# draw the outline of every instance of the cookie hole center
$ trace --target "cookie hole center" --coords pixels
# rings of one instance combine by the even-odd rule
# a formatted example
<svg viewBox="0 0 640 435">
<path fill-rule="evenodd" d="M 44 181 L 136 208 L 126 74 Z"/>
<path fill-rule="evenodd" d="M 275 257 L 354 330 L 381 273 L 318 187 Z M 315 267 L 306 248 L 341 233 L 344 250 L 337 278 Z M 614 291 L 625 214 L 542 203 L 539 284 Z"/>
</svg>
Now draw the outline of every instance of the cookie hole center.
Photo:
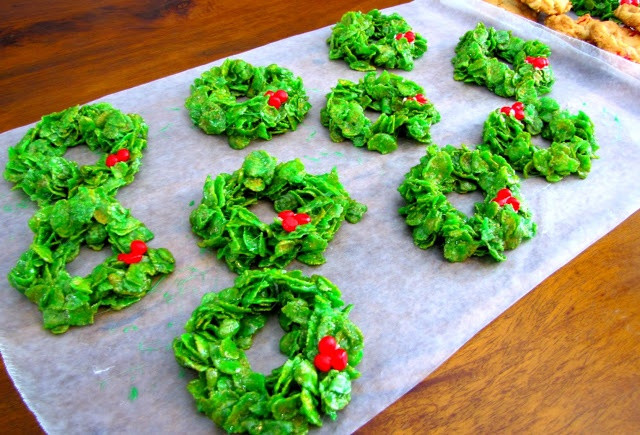
<svg viewBox="0 0 640 435">
<path fill-rule="evenodd" d="M 484 201 L 484 197 L 481 191 L 477 190 L 476 191 L 465 193 L 464 194 L 453 192 L 447 194 L 447 200 L 456 208 L 463 213 L 470 217 L 474 214 L 474 207 L 475 203 Z"/>
<path fill-rule="evenodd" d="M 269 316 L 265 326 L 254 336 L 252 346 L 245 352 L 253 371 L 269 375 L 273 369 L 280 367 L 286 362 L 287 357 L 279 351 L 279 342 L 284 333 L 278 322 L 277 315 L 273 314 Z"/>
<path fill-rule="evenodd" d="M 274 209 L 271 201 L 265 200 L 259 200 L 256 204 L 251 205 L 248 209 L 253 213 L 259 218 L 261 222 L 268 224 L 273 223 L 277 216 L 277 214 Z"/>
<path fill-rule="evenodd" d="M 68 148 L 63 157 L 70 161 L 75 161 L 81 167 L 87 165 L 93 165 L 99 160 L 101 153 L 92 151 L 85 145 L 79 145 L 72 147 Z"/>
<path fill-rule="evenodd" d="M 71 263 L 67 264 L 67 271 L 72 276 L 87 276 L 98 265 L 106 260 L 112 253 L 110 246 L 105 246 L 102 250 L 98 251 L 91 249 L 86 246 L 82 246 L 78 255 Z"/>
</svg>

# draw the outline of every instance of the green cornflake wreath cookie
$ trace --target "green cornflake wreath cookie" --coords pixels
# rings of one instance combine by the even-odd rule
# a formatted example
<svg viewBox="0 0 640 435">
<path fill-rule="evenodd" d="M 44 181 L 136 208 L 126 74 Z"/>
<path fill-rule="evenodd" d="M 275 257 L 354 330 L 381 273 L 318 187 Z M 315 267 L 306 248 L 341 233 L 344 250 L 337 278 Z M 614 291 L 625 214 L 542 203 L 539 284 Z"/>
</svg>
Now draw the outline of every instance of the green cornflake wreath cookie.
<svg viewBox="0 0 640 435">
<path fill-rule="evenodd" d="M 327 96 L 327 104 L 321 111 L 321 123 L 329 129 L 331 140 L 339 143 L 346 139 L 351 140 L 356 147 L 362 147 L 366 145 L 367 149 L 387 154 L 397 149 L 397 138 L 402 135 L 424 143 L 431 143 L 430 126 L 440 121 L 440 114 L 432 104 L 423 95 L 424 89 L 417 84 L 400 76 L 384 71 L 378 76 L 375 72 L 368 73 L 357 83 L 341 79 Z M 367 109 L 382 113 L 373 124 L 365 114 Z"/>
<path fill-rule="evenodd" d="M 153 239 L 153 234 L 102 188 L 95 189 L 79 186 L 72 198 L 59 200 L 38 210 L 28 223 L 35 235 L 29 250 L 23 253 L 8 276 L 10 284 L 37 304 L 44 317 L 44 327 L 54 333 L 63 333 L 71 326 L 92 324 L 96 312 L 102 307 L 119 310 L 139 301 L 152 287 L 152 277 L 173 272 L 174 260 L 170 252 L 164 248 L 147 249 L 145 242 Z M 85 245 L 98 251 L 106 244 L 110 244 L 115 253 L 98 266 L 86 277 L 70 276 L 65 267 L 79 255 L 81 245 Z"/>
<path fill-rule="evenodd" d="M 360 362 L 363 352 L 363 337 L 361 331 L 347 318 L 352 306 L 344 306 L 339 289 L 326 278 L 316 275 L 307 278 L 299 271 L 290 272 L 271 269 L 259 271 L 246 271 L 236 279 L 234 286 L 216 293 L 205 294 L 200 305 L 185 325 L 186 332 L 174 340 L 173 347 L 176 359 L 180 365 L 196 370 L 199 376 L 190 382 L 187 388 L 196 400 L 197 408 L 228 433 L 306 433 L 310 425 L 321 426 L 323 414 L 335 420 L 338 412 L 351 401 L 351 381 L 360 375 L 354 367 Z M 253 371 L 244 351 L 251 347 L 253 336 L 266 324 L 268 316 L 275 312 L 285 333 L 280 342 L 280 351 L 288 357 L 287 361 L 267 376 Z M 323 355 L 330 357 L 329 367 L 323 366 Z"/>
<path fill-rule="evenodd" d="M 513 104 L 522 106 L 522 111 L 519 116 L 507 106 L 491 113 L 485 122 L 483 132 L 483 143 L 480 147 L 502 156 L 518 171 L 523 172 L 525 177 L 538 175 L 543 176 L 550 182 L 556 182 L 571 174 L 575 174 L 585 179 L 591 168 L 591 160 L 597 158 L 595 152 L 599 149 L 594 134 L 594 124 L 588 116 L 580 110 L 575 116 L 567 110 L 562 110 L 556 101 L 546 96 L 527 104 L 517 103 Z M 531 143 L 531 137 L 537 135 L 552 142 L 548 148 L 541 148 Z"/>
<path fill-rule="evenodd" d="M 218 257 L 224 259 L 230 269 L 237 273 L 253 267 L 284 267 L 294 259 L 310 265 L 324 264 L 325 260 L 322 254 L 345 219 L 352 224 L 358 222 L 366 211 L 366 206 L 353 200 L 340 183 L 335 169 L 330 173 L 319 175 L 306 174 L 303 163 L 298 159 L 278 164 L 276 158 L 263 151 L 254 151 L 247 156 L 241 168 L 232 174 L 222 173 L 214 179 L 208 176 L 204 186 L 202 203 L 191 213 L 190 220 L 193 232 L 203 239 L 198 246 L 216 249 Z M 270 224 L 264 223 L 248 208 L 262 199 L 272 201 L 279 218 Z"/>
<path fill-rule="evenodd" d="M 351 69 L 362 71 L 370 71 L 375 70 L 377 66 L 389 69 L 402 69 L 408 71 L 412 70 L 414 66 L 414 60 L 422 56 L 427 50 L 427 40 L 419 34 L 413 32 L 402 16 L 396 13 L 385 15 L 375 9 L 365 14 L 358 11 L 353 11 L 345 13 L 337 24 L 333 27 L 331 36 L 327 40 L 329 47 L 329 56 L 330 60 L 345 59 Z"/>
<path fill-rule="evenodd" d="M 26 134 L 17 145 L 9 148 L 9 158 L 4 174 L 5 179 L 13 183 L 40 205 L 51 204 L 60 199 L 70 198 L 80 186 L 104 189 L 108 194 L 115 194 L 119 188 L 132 182 L 139 169 L 143 150 L 146 146 L 147 126 L 138 114 L 125 114 L 105 102 L 92 105 L 72 107 L 63 111 L 45 116 L 32 128 Z M 96 164 L 83 166 L 63 158 L 68 148 L 85 144 L 93 151 L 103 151 Z"/>
<path fill-rule="evenodd" d="M 404 216 L 407 224 L 413 228 L 414 243 L 421 249 L 426 249 L 436 244 L 444 244 L 444 257 L 451 262 L 461 262 L 472 256 L 490 256 L 497 261 L 505 260 L 504 251 L 516 248 L 521 242 L 534 236 L 537 226 L 532 222 L 529 210 L 523 205 L 519 189 L 519 179 L 509 164 L 501 157 L 484 150 L 469 150 L 464 146 L 460 149 L 449 145 L 441 149 L 431 144 L 418 164 L 410 169 L 398 190 L 407 204 L 398 210 Z M 458 210 L 447 200 L 446 195 L 451 192 L 465 193 L 481 189 L 485 196 L 484 202 L 475 203 L 475 214 L 470 217 Z"/>
<path fill-rule="evenodd" d="M 551 91 L 551 87 L 554 81 L 553 73 L 547 59 L 551 52 L 548 46 L 536 40 L 526 41 L 511 35 L 510 31 L 497 30 L 491 27 L 487 27 L 482 23 L 478 23 L 475 29 L 469 31 L 463 35 L 455 49 L 456 54 L 452 61 L 454 68 L 454 80 L 483 85 L 500 97 L 515 97 L 518 101 L 527 102 Z"/>
<path fill-rule="evenodd" d="M 191 86 L 191 95 L 187 98 L 185 105 L 194 124 L 208 134 L 227 135 L 229 144 L 234 149 L 243 149 L 253 140 L 260 138 L 269 141 L 274 134 L 280 134 L 297 128 L 311 107 L 304 89 L 302 79 L 294 76 L 290 70 L 274 64 L 264 67 L 255 67 L 244 61 L 227 59 L 221 66 L 216 66 L 203 73 Z"/>
<path fill-rule="evenodd" d="M 580 16 L 588 14 L 592 17 L 604 20 L 612 20 L 618 22 L 620 21 L 615 17 L 614 12 L 621 4 L 621 0 L 600 0 L 596 1 L 592 0 L 572 0 L 571 11 Z"/>
</svg>

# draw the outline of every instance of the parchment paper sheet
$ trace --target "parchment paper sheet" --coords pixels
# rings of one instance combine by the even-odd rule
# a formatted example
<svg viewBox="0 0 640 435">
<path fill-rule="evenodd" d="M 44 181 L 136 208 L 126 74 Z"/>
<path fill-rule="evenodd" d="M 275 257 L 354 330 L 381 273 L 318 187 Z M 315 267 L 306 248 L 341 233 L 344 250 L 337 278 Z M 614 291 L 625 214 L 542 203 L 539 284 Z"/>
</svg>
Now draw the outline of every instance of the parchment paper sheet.
<svg viewBox="0 0 640 435">
<path fill-rule="evenodd" d="M 490 111 L 513 101 L 496 97 L 484 88 L 453 81 L 451 59 L 459 37 L 481 20 L 527 39 L 537 38 L 553 47 L 551 62 L 557 78 L 551 96 L 573 111 L 583 110 L 595 120 L 601 150 L 586 181 L 573 177 L 552 185 L 540 179 L 524 179 L 522 190 L 540 228 L 536 237 L 510 252 L 504 264 L 476 258 L 458 265 L 445 262 L 439 248 L 423 251 L 413 246 L 410 232 L 397 212 L 403 202 L 396 190 L 406 172 L 425 153 L 422 145 L 404 140 L 397 151 L 386 156 L 353 147 L 350 143 L 333 144 L 318 119 L 326 95 L 339 78 L 357 80 L 363 74 L 348 69 L 342 61 L 328 61 L 326 42 L 330 27 L 287 39 L 235 56 L 258 66 L 273 63 L 288 67 L 303 78 L 314 107 L 298 130 L 238 151 L 229 148 L 224 137 L 208 136 L 193 127 L 183 106 L 191 81 L 212 65 L 204 66 L 102 98 L 124 111 L 142 114 L 149 125 L 149 145 L 135 182 L 121 190 L 116 198 L 156 234 L 153 247 L 168 247 L 177 259 L 176 271 L 137 304 L 121 312 L 102 313 L 91 327 L 74 328 L 60 337 L 41 329 L 41 315 L 35 306 L 8 285 L 6 275 L 33 239 L 26 223 L 37 207 L 6 181 L 0 181 L 0 213 L 2 220 L 0 263 L 0 348 L 12 379 L 48 433 L 208 433 L 216 426 L 197 411 L 185 385 L 193 374 L 178 367 L 170 347 L 172 339 L 183 331 L 184 323 L 205 292 L 222 290 L 232 284 L 234 276 L 212 253 L 199 250 L 188 223 L 189 213 L 199 203 L 205 175 L 236 170 L 249 152 L 263 148 L 283 161 L 299 157 L 311 173 L 323 173 L 336 166 L 347 191 L 370 208 L 360 224 L 344 224 L 326 252 L 327 263 L 319 267 L 289 266 L 328 277 L 341 288 L 345 302 L 355 304 L 351 317 L 365 333 L 365 357 L 359 367 L 363 376 L 354 383 L 353 400 L 334 423 L 326 421 L 322 432 L 352 432 L 415 385 L 502 311 L 640 207 L 640 139 L 633 129 L 640 111 L 640 81 L 603 60 L 595 59 L 545 28 L 493 8 L 485 16 L 486 4 L 474 1 L 457 9 L 432 1 L 419 1 L 387 10 L 399 12 L 428 39 L 429 49 L 412 72 L 398 72 L 426 87 L 426 94 L 442 114 L 442 121 L 431 128 L 434 141 L 441 146 L 479 143 L 483 123 Z M 284 362 L 276 347 L 282 333 L 274 320 L 258 335 L 249 355 L 256 369 L 266 372 Z M 0 135 L 0 167 L 5 167 L 8 147 L 16 143 L 27 130 L 23 127 Z M 101 259 L 84 251 L 69 269 L 84 275 Z M 480 193 L 450 198 L 467 212 Z M 84 163 L 96 158 L 84 149 L 71 155 Z M 632 73 L 639 69 L 625 64 Z"/>
</svg>

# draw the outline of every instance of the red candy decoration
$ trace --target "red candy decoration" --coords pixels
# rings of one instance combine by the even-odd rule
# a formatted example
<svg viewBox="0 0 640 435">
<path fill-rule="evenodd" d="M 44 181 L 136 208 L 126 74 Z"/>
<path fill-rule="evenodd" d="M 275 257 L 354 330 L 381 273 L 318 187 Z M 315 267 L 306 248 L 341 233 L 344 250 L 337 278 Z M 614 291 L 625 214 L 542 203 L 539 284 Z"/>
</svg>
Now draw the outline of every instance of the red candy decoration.
<svg viewBox="0 0 640 435">
<path fill-rule="evenodd" d="M 517 120 L 521 120 L 525 118 L 524 109 L 524 104 L 521 102 L 517 102 L 510 106 L 505 106 L 500 109 L 500 112 L 508 116 L 513 115 Z"/>
<path fill-rule="evenodd" d="M 148 249 L 146 243 L 141 240 L 133 240 L 130 244 L 130 249 L 132 254 L 138 254 L 142 255 L 146 253 Z"/>
<path fill-rule="evenodd" d="M 265 92 L 265 96 L 269 96 L 268 103 L 269 105 L 279 110 L 280 106 L 288 100 L 288 93 L 281 89 L 274 92 L 274 91 L 269 90 Z"/>
<path fill-rule="evenodd" d="M 412 31 L 408 31 L 404 33 L 399 33 L 395 35 L 395 39 L 398 40 L 399 40 L 404 37 L 409 43 L 413 43 L 415 40 L 415 33 Z"/>
<path fill-rule="evenodd" d="M 128 161 L 130 157 L 130 153 L 128 149 L 124 148 L 119 150 L 114 154 L 109 154 L 106 159 L 105 163 L 107 167 L 111 167 L 119 162 L 123 162 Z"/>
<path fill-rule="evenodd" d="M 144 241 L 140 240 L 135 240 L 130 243 L 130 253 L 119 253 L 117 259 L 120 261 L 122 261 L 128 264 L 132 264 L 140 262 L 142 260 L 142 256 L 147 252 L 148 248 Z"/>
<path fill-rule="evenodd" d="M 283 229 L 287 232 L 293 232 L 296 228 L 298 225 L 298 223 L 295 217 L 296 216 L 289 216 L 282 220 L 282 225 Z"/>
<path fill-rule="evenodd" d="M 332 360 L 330 355 L 329 355 L 318 353 L 314 359 L 314 364 L 318 370 L 319 370 L 323 372 L 328 372 L 331 368 L 332 364 Z"/>
<path fill-rule="evenodd" d="M 119 161 L 116 155 L 115 154 L 111 154 L 106 157 L 105 163 L 107 167 L 111 167 L 115 165 Z"/>
<path fill-rule="evenodd" d="M 119 150 L 118 150 L 116 154 L 116 158 L 121 162 L 128 161 L 130 157 L 130 153 L 128 149 L 124 148 Z"/>
<path fill-rule="evenodd" d="M 428 103 L 428 99 L 422 94 L 416 94 L 415 96 L 409 97 L 406 98 L 407 101 L 411 100 L 412 101 L 416 101 L 421 104 L 425 104 Z"/>
<path fill-rule="evenodd" d="M 503 206 L 507 204 L 511 204 L 514 210 L 514 211 L 518 212 L 520 205 L 518 199 L 512 196 L 512 192 L 507 188 L 503 188 L 497 193 L 495 198 L 491 200 L 495 202 L 500 206 Z"/>
<path fill-rule="evenodd" d="M 534 66 L 534 68 L 538 69 L 542 69 L 547 66 L 549 65 L 548 59 L 544 57 L 535 57 L 529 56 L 524 60 L 528 63 Z"/>
<path fill-rule="evenodd" d="M 515 197 L 511 197 L 507 200 L 507 204 L 511 204 L 515 212 L 518 212 L 520 206 L 520 202 Z"/>
<path fill-rule="evenodd" d="M 347 365 L 348 361 L 348 357 L 347 353 L 344 349 L 338 348 L 333 353 L 331 356 L 331 366 L 336 370 L 340 371 L 345 369 Z"/>
<path fill-rule="evenodd" d="M 324 336 L 319 342 L 318 347 L 320 354 L 330 355 L 336 350 L 338 346 L 336 340 L 333 336 Z"/>
<path fill-rule="evenodd" d="M 314 359 L 314 364 L 316 368 L 322 372 L 327 372 L 332 368 L 339 371 L 344 370 L 348 363 L 348 355 L 346 351 L 338 346 L 336 339 L 332 336 L 325 336 L 319 341 L 318 346 L 319 352 Z"/>
<path fill-rule="evenodd" d="M 298 224 L 301 225 L 307 224 L 311 222 L 311 218 L 308 214 L 304 213 L 299 213 L 294 216 Z"/>
<path fill-rule="evenodd" d="M 410 43 L 414 42 L 415 38 L 415 33 L 411 31 L 407 31 L 404 35 L 404 36 L 407 40 Z"/>
<path fill-rule="evenodd" d="M 278 216 L 282 221 L 283 229 L 287 232 L 291 232 L 295 230 L 298 225 L 302 225 L 307 224 L 311 222 L 311 218 L 308 214 L 304 213 L 295 213 L 290 210 L 286 210 L 279 213 Z"/>
<path fill-rule="evenodd" d="M 274 95 L 282 101 L 282 103 L 286 102 L 288 99 L 288 93 L 285 91 L 281 89 L 274 93 Z"/>
<path fill-rule="evenodd" d="M 295 216 L 295 214 L 293 211 L 289 210 L 285 210 L 279 213 L 278 212 L 278 217 L 282 219 L 284 219 L 291 216 Z"/>
<path fill-rule="evenodd" d="M 282 103 L 282 101 L 274 95 L 273 95 L 269 97 L 268 103 L 269 105 L 276 108 L 277 109 L 279 109 Z"/>
</svg>

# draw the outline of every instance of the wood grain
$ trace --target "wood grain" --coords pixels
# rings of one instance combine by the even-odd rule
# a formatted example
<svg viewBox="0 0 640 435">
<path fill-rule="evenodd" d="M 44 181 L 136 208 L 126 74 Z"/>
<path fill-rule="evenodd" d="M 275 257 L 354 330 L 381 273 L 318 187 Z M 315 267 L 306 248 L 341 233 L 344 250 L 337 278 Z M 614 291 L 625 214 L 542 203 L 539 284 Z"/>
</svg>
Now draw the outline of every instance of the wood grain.
<svg viewBox="0 0 640 435">
<path fill-rule="evenodd" d="M 476 336 L 427 379 L 359 430 L 368 433 L 587 432 L 628 433 L 640 431 L 640 214 L 636 214 L 545 281 Z M 95 2 L 33 0 L 29 2 L 0 1 L 0 132 L 38 120 L 42 115 L 59 110 L 283 38 L 335 23 L 346 10 L 381 8 L 405 2 L 390 0 L 263 1 L 139 0 L 107 0 Z M 41 429 L 12 386 L 3 366 L 0 375 L 0 427 L 2 433 L 42 433 Z"/>
</svg>

